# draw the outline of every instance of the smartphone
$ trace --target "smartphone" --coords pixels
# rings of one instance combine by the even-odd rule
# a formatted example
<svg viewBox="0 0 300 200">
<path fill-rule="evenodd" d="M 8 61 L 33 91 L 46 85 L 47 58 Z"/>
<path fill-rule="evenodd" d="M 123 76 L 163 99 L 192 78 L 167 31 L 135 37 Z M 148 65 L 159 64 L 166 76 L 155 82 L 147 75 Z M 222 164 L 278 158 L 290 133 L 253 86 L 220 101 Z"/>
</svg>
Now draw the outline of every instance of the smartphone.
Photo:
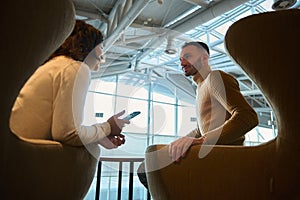
<svg viewBox="0 0 300 200">
<path fill-rule="evenodd" d="M 140 111 L 137 111 L 133 112 L 122 119 L 129 120 L 135 117 L 141 113 Z"/>
</svg>

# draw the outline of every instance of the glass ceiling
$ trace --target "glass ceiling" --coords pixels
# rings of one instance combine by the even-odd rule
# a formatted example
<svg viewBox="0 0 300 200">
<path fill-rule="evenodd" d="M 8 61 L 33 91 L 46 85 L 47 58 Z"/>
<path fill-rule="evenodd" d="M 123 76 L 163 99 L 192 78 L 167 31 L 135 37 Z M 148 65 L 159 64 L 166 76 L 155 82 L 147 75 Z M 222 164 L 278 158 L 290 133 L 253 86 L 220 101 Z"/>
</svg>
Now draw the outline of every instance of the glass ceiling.
<svg viewBox="0 0 300 200">
<path fill-rule="evenodd" d="M 217 68 L 226 71 L 231 68 L 238 68 L 231 60 L 227 55 L 224 45 L 224 37 L 228 28 L 232 24 L 236 21 L 247 16 L 258 13 L 270 11 L 273 11 L 271 7 L 273 3 L 273 0 L 250 0 L 250 1 L 241 5 L 236 8 L 201 25 L 196 27 L 195 28 L 184 33 L 187 37 L 193 40 L 199 40 L 204 42 L 208 44 L 211 50 L 211 65 L 213 69 Z M 162 46 L 151 53 L 142 61 L 145 63 L 154 63 L 157 65 L 162 65 L 166 67 L 169 67 L 181 73 L 181 69 L 179 61 L 179 53 L 171 55 L 164 53 L 165 49 L 163 44 Z M 177 40 L 176 44 L 178 50 L 185 41 L 181 41 Z M 241 72 L 237 72 L 237 74 L 234 74 L 234 71 L 231 71 L 234 76 L 238 77 Z"/>
<path fill-rule="evenodd" d="M 239 82 L 242 93 L 256 110 L 258 113 L 266 115 L 266 119 L 262 120 L 263 124 L 267 124 L 266 120 L 269 119 L 270 112 L 270 108 L 265 99 L 256 86 L 247 76 L 240 67 L 235 64 L 227 54 L 224 45 L 224 37 L 230 25 L 236 21 L 247 16 L 264 12 L 273 11 L 271 7 L 273 3 L 273 0 L 251 0 L 246 3 L 239 6 L 238 7 L 184 33 L 186 37 L 195 40 L 201 40 L 209 45 L 211 54 L 210 63 L 212 69 L 219 69 L 229 73 L 236 77 Z M 190 103 L 194 101 L 193 86 L 195 86 L 192 81 L 187 81 L 191 78 L 183 76 L 179 60 L 179 52 L 181 47 L 185 41 L 181 38 L 176 40 L 177 53 L 170 55 L 165 53 L 166 44 L 160 44 L 162 45 L 147 55 L 141 62 L 146 67 L 139 71 L 132 71 L 128 72 L 122 76 L 118 77 L 118 81 L 132 86 L 136 85 L 140 86 L 143 85 L 148 86 L 147 83 L 151 80 L 153 89 L 162 94 L 168 94 L 172 91 L 176 91 L 176 95 L 179 99 Z M 115 76 L 102 77 L 102 81 L 110 81 L 115 82 Z M 95 92 L 100 92 L 105 93 L 107 92 L 96 89 Z M 185 93 L 189 87 L 191 87 L 191 92 Z M 181 87 L 178 87 L 178 84 L 173 83 L 180 83 Z M 173 89 L 175 85 L 177 90 Z"/>
</svg>

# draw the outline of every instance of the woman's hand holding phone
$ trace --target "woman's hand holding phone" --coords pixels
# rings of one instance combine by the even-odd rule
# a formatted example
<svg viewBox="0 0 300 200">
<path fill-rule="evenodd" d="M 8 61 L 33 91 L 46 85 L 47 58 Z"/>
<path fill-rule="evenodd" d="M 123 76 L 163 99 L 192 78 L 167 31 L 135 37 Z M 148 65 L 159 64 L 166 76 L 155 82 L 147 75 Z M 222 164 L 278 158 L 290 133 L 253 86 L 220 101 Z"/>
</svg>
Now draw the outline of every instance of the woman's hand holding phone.
<svg viewBox="0 0 300 200">
<path fill-rule="evenodd" d="M 118 117 L 121 117 L 125 112 L 125 110 L 124 110 L 114 115 L 107 120 L 107 121 L 110 125 L 111 129 L 111 131 L 110 135 L 109 135 L 101 140 L 100 140 L 99 144 L 108 149 L 116 148 L 121 145 L 125 143 L 125 137 L 121 132 L 125 124 L 130 124 L 130 122 L 129 120 L 138 115 L 142 112 L 138 111 L 133 112 L 125 117 L 121 119 Z"/>
<path fill-rule="evenodd" d="M 109 135 L 118 136 L 125 136 L 121 134 L 120 134 L 122 130 L 122 128 L 126 125 L 124 124 L 129 124 L 130 122 L 129 120 L 123 119 L 118 118 L 123 115 L 125 112 L 125 110 L 124 110 L 120 112 L 115 115 L 114 115 L 107 120 L 107 121 L 110 125 L 111 129 L 111 134 Z"/>
</svg>

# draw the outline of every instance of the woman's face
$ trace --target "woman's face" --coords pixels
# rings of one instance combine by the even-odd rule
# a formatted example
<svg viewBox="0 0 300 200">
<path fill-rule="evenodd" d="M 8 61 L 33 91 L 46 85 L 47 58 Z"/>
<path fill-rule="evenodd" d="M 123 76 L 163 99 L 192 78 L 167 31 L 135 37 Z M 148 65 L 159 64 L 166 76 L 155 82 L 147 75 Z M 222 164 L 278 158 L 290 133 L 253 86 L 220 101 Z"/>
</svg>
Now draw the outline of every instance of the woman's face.
<svg viewBox="0 0 300 200">
<path fill-rule="evenodd" d="M 88 56 L 86 60 L 86 62 L 90 68 L 90 70 L 94 71 L 98 71 L 99 69 L 102 57 L 102 49 L 100 45 L 99 45 L 97 46 L 96 46 Z"/>
</svg>

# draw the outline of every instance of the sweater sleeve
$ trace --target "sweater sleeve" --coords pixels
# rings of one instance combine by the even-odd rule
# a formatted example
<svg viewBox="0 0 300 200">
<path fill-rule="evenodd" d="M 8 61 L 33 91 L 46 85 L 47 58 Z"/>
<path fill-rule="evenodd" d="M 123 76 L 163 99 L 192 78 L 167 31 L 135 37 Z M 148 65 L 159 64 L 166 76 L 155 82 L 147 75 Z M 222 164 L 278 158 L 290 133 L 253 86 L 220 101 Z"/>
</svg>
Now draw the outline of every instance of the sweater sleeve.
<svg viewBox="0 0 300 200">
<path fill-rule="evenodd" d="M 206 133 L 206 144 L 214 144 L 216 140 L 218 144 L 232 144 L 237 140 L 244 135 L 258 124 L 258 118 L 256 113 L 243 96 L 240 91 L 238 83 L 236 79 L 230 75 L 225 73 L 219 72 L 215 73 L 220 73 L 222 80 L 221 82 L 216 76 L 211 76 L 211 90 L 212 94 L 216 99 L 226 110 L 230 115 L 228 119 L 219 127 Z"/>
<path fill-rule="evenodd" d="M 56 97 L 53 103 L 53 111 L 52 134 L 53 139 L 73 146 L 80 146 L 86 144 L 97 142 L 106 136 L 110 134 L 111 129 L 109 123 L 107 122 L 100 124 L 96 124 L 89 126 L 82 125 L 83 119 L 84 106 L 87 93 L 89 87 L 90 77 L 90 72 L 88 67 L 80 62 L 74 62 L 69 66 L 63 69 L 57 76 L 54 82 L 54 87 L 58 88 Z"/>
<path fill-rule="evenodd" d="M 197 128 L 193 130 L 186 135 L 187 136 L 189 137 L 200 138 L 202 135 L 199 129 L 200 128 Z"/>
</svg>

